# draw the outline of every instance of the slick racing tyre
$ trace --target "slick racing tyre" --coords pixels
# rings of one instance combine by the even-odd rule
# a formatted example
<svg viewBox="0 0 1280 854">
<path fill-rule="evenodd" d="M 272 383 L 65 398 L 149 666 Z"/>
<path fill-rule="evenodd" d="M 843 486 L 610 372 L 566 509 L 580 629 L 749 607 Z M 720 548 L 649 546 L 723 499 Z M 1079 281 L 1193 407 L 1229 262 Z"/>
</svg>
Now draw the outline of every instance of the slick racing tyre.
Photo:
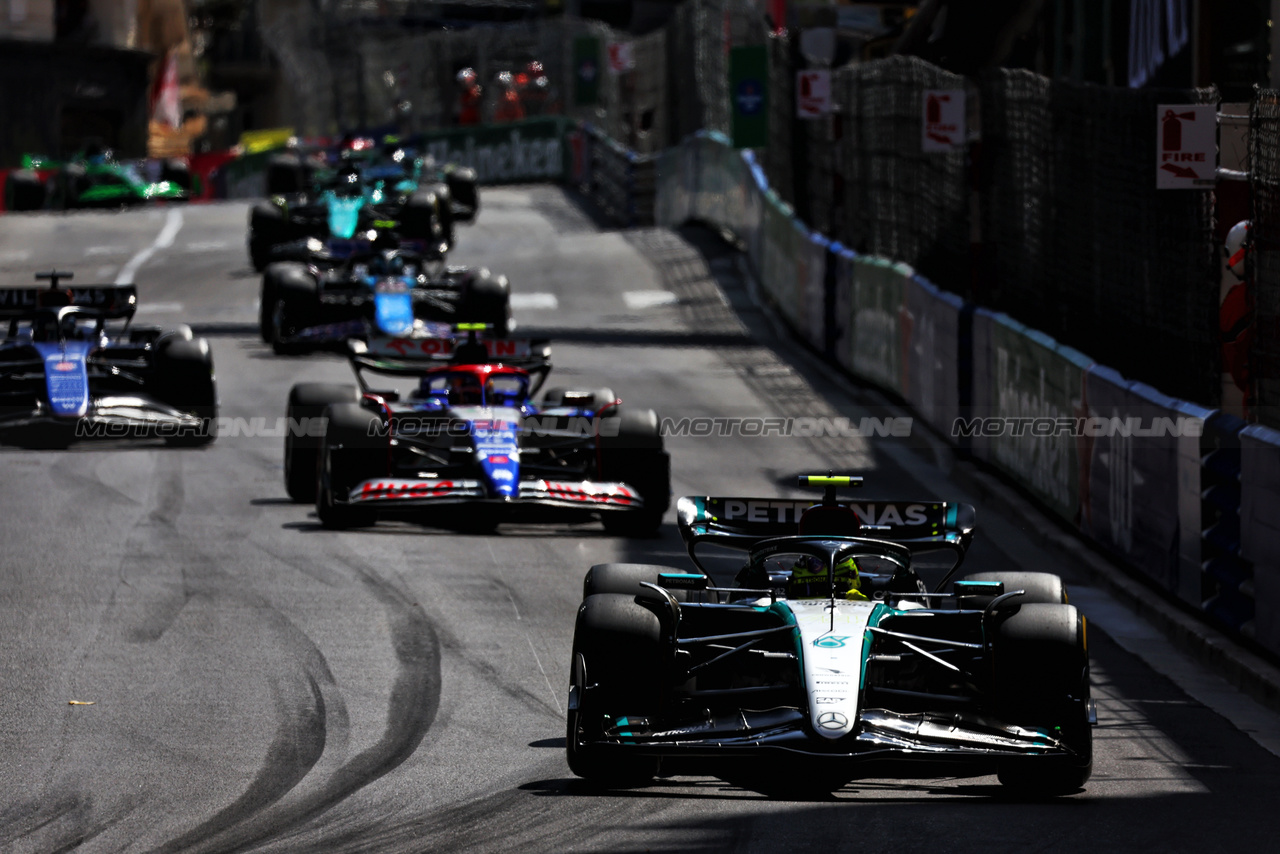
<svg viewBox="0 0 1280 854">
<path fill-rule="evenodd" d="M 601 517 L 606 531 L 611 534 L 632 537 L 650 537 L 655 535 L 670 504 L 670 459 L 663 446 L 658 417 L 654 411 L 626 409 L 619 414 L 616 431 L 611 423 L 607 429 L 602 421 L 600 438 L 601 479 L 607 482 L 619 482 L 631 485 L 639 494 L 644 506 L 634 510 L 602 512 Z"/>
<path fill-rule="evenodd" d="M 593 595 L 607 593 L 627 594 L 634 596 L 652 592 L 647 588 L 641 587 L 642 582 L 661 586 L 660 574 L 665 573 L 685 573 L 686 570 L 657 565 L 618 563 L 604 563 L 591 567 L 584 578 L 583 600 Z M 686 590 L 670 590 L 677 601 L 687 601 L 688 595 Z"/>
<path fill-rule="evenodd" d="M 445 180 L 451 193 L 453 216 L 456 221 L 469 223 L 474 221 L 479 212 L 479 196 L 477 186 L 477 172 L 469 167 L 455 167 L 445 169 Z"/>
<path fill-rule="evenodd" d="M 193 187 L 192 176 L 188 164 L 180 159 L 170 159 L 164 161 L 161 168 L 160 179 L 168 182 L 190 193 Z"/>
<path fill-rule="evenodd" d="M 304 192 L 308 189 L 305 170 L 300 157 L 291 153 L 273 155 L 268 161 L 266 175 L 267 195 L 284 195 Z"/>
<path fill-rule="evenodd" d="M 482 268 L 474 271 L 464 282 L 457 306 L 454 323 L 483 323 L 491 326 L 493 335 L 501 337 L 509 333 L 511 317 L 509 280 L 504 276 L 494 276 L 486 269 Z"/>
<path fill-rule="evenodd" d="M 1024 595 L 1005 601 L 1010 608 L 1034 603 L 1063 604 L 1067 603 L 1067 595 L 1064 583 L 1060 577 L 1051 573 L 1013 571 L 1015 572 L 984 572 L 971 574 L 960 580 L 966 581 L 999 582 L 1003 584 L 1003 592 L 1007 593 L 1019 590 L 1025 591 Z M 964 596 L 962 606 L 967 609 L 984 609 L 996 597 L 983 595 Z"/>
<path fill-rule="evenodd" d="M 198 446 L 208 444 L 216 438 L 217 397 L 212 355 L 206 339 L 187 340 L 176 335 L 165 340 L 156 354 L 153 393 L 161 400 L 179 410 L 193 415 L 200 419 L 200 425 L 164 437 L 168 444 L 178 446 Z"/>
<path fill-rule="evenodd" d="M 387 474 L 387 439 L 383 417 L 351 402 L 328 406 L 324 414 L 327 420 L 324 437 L 320 450 L 319 474 L 316 501 L 317 514 L 323 526 L 332 529 L 341 529 L 370 526 L 376 522 L 376 512 L 369 508 L 347 504 L 346 499 L 352 488 L 366 479 Z"/>
<path fill-rule="evenodd" d="M 611 406 L 617 399 L 613 390 L 607 387 L 592 389 L 570 389 L 555 387 L 547 390 L 543 396 L 542 406 L 546 408 L 559 407 L 571 407 L 600 412 L 602 417 L 612 417 L 619 415 L 619 407 Z M 601 412 L 602 407 L 607 407 Z"/>
<path fill-rule="evenodd" d="M 270 263 L 275 246 L 289 241 L 293 235 L 283 209 L 269 201 L 260 201 L 255 203 L 250 212 L 247 240 L 250 259 L 253 267 L 257 271 L 262 271 Z"/>
<path fill-rule="evenodd" d="M 45 187 L 34 170 L 16 170 L 9 173 L 5 180 L 4 193 L 5 209 L 18 212 L 39 210 L 44 207 L 46 196 Z"/>
<path fill-rule="evenodd" d="M 658 714 L 660 700 L 662 627 L 656 614 L 635 601 L 634 596 L 608 593 L 590 596 L 580 606 L 576 622 L 571 665 L 571 701 L 566 724 L 566 758 L 572 773 L 604 788 L 623 788 L 644 785 L 657 774 L 658 760 L 647 757 L 603 752 L 598 743 L 607 737 L 606 731 L 611 722 L 626 717 L 646 717 Z"/>
<path fill-rule="evenodd" d="M 324 433 L 317 434 L 316 424 L 330 405 L 344 403 L 358 403 L 361 396 L 357 386 L 346 384 L 320 383 L 295 384 L 289 393 L 284 444 L 284 475 L 287 494 L 294 502 L 311 503 L 316 500 L 318 460 Z"/>
<path fill-rule="evenodd" d="M 399 219 L 399 230 L 402 238 L 425 241 L 430 247 L 443 243 L 450 243 L 441 212 L 444 205 L 436 189 L 437 185 L 427 185 L 415 191 L 401 209 Z"/>
<path fill-rule="evenodd" d="M 1080 791 L 1092 772 L 1089 667 L 1084 621 L 1073 605 L 1031 602 L 998 621 L 992 644 L 993 667 L 992 704 L 997 718 L 1006 723 L 1051 733 L 1072 755 L 1017 756 L 1003 760 L 998 769 L 999 781 L 1018 796 L 1046 797 Z"/>
<path fill-rule="evenodd" d="M 313 325 L 318 305 L 317 283 L 305 266 L 294 262 L 281 262 L 269 266 L 263 282 L 263 299 L 268 299 L 271 310 L 268 332 L 274 353 L 284 355 L 301 353 L 309 349 L 308 345 L 292 340 L 303 330 Z"/>
</svg>

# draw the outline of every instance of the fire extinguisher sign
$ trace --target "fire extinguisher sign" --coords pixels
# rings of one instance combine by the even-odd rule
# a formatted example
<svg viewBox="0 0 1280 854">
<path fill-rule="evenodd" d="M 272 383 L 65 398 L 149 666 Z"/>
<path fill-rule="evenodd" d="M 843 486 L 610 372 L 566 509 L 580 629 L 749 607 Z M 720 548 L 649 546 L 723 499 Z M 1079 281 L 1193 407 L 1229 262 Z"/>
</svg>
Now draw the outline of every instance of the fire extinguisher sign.
<svg viewBox="0 0 1280 854">
<path fill-rule="evenodd" d="M 924 90 L 922 101 L 922 152 L 948 152 L 963 149 L 966 138 L 966 123 L 965 89 L 953 90 Z"/>
<path fill-rule="evenodd" d="M 1157 164 L 1157 189 L 1208 189 L 1216 185 L 1217 153 L 1217 105 L 1162 104 L 1157 106 L 1156 136 Z"/>
</svg>

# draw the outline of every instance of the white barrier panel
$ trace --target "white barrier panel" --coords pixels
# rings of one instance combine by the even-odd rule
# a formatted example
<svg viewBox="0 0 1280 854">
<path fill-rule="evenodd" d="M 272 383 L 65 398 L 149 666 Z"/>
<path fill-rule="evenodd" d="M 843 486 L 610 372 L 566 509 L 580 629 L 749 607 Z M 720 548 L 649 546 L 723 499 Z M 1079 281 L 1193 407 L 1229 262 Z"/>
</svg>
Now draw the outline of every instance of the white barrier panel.
<svg viewBox="0 0 1280 854">
<path fill-rule="evenodd" d="M 1246 427 L 1240 434 L 1241 448 L 1241 556 L 1253 564 L 1253 593 L 1256 604 L 1255 639 L 1272 652 L 1280 653 L 1280 432 L 1260 425 Z"/>
<path fill-rule="evenodd" d="M 973 404 L 969 418 L 955 426 L 953 441 L 969 435 L 976 455 L 1003 470 L 1066 521 L 1078 524 L 1081 471 L 1078 438 L 1057 424 L 1083 414 L 1085 370 L 1093 363 L 1086 356 L 1003 315 L 980 309 L 975 311 L 973 324 L 974 352 Z"/>
<path fill-rule="evenodd" d="M 964 304 L 958 296 L 945 292 L 918 276 L 914 276 L 906 283 L 906 296 L 901 328 L 902 341 L 905 358 L 901 394 L 926 421 L 950 439 L 953 425 L 960 414 L 959 369 L 958 362 L 960 317 Z"/>
</svg>

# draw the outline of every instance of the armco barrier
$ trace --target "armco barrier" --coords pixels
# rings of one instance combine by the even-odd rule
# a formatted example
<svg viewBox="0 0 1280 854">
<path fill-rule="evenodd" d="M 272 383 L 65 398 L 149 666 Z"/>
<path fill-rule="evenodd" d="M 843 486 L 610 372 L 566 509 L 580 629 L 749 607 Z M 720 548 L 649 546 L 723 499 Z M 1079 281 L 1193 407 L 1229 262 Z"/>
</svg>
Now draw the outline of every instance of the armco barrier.
<svg viewBox="0 0 1280 854">
<path fill-rule="evenodd" d="M 1255 639 L 1269 650 L 1280 653 L 1280 431 L 1254 424 L 1242 430 L 1239 435 L 1241 450 L 1241 497 L 1240 510 L 1241 532 L 1241 556 L 1252 565 L 1251 591 L 1256 604 Z"/>
<path fill-rule="evenodd" d="M 1247 425 L 1237 417 L 1215 411 L 1205 422 L 1201 443 L 1201 529 L 1202 609 L 1214 620 L 1225 627 L 1251 634 L 1255 613 L 1255 605 L 1252 593 L 1252 570 L 1241 555 L 1241 434 Z"/>
<path fill-rule="evenodd" d="M 961 351 L 960 328 L 964 303 L 958 296 L 942 291 L 916 274 L 907 281 L 905 289 L 905 304 L 901 320 L 902 352 L 901 395 L 928 423 L 945 436 L 951 437 L 955 423 L 962 413 L 958 361 L 955 355 Z"/>
<path fill-rule="evenodd" d="M 853 373 L 902 395 L 904 371 L 904 343 L 902 326 L 906 303 L 906 288 L 914 273 L 907 265 L 878 258 L 857 255 L 849 263 L 848 283 L 851 291 L 848 303 L 849 314 L 837 317 L 846 326 L 847 364 Z"/>
<path fill-rule="evenodd" d="M 1189 595 L 1200 586 L 1199 547 L 1195 539 L 1181 537 L 1184 521 L 1198 531 L 1198 514 L 1188 514 L 1186 495 L 1198 496 L 1200 461 L 1198 451 L 1203 425 L 1212 412 L 1165 396 L 1143 384 L 1128 381 L 1112 368 L 1094 365 L 1085 374 L 1086 421 L 1080 443 L 1084 461 L 1081 488 L 1081 532 L 1147 575 L 1152 581 L 1175 596 Z M 1189 600 L 1199 608 L 1201 599 Z"/>
<path fill-rule="evenodd" d="M 655 198 L 658 186 L 657 175 L 657 157 L 653 155 L 637 155 L 606 135 L 599 127 L 585 123 L 580 130 L 590 139 L 585 149 L 587 181 L 580 188 L 589 196 L 610 222 L 625 227 L 654 223 L 656 205 Z"/>
<path fill-rule="evenodd" d="M 1060 345 L 1044 334 L 1027 328 L 1003 314 L 975 310 L 973 323 L 973 400 L 971 413 L 975 418 L 964 426 L 971 435 L 974 454 L 1012 476 L 1058 516 L 1076 525 L 1080 508 L 1080 451 L 1078 441 L 1071 433 L 1052 426 L 1059 419 L 1079 417 L 1083 411 L 1084 373 L 1091 365 L 1090 359 L 1077 351 Z"/>
</svg>

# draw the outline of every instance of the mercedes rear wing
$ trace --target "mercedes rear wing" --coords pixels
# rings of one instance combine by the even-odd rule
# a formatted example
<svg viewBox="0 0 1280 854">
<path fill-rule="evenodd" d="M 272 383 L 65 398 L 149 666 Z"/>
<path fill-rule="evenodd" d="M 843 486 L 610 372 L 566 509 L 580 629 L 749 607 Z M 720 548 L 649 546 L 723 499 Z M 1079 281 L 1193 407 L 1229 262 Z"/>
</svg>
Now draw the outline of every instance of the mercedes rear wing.
<svg viewBox="0 0 1280 854">
<path fill-rule="evenodd" d="M 824 504 L 819 500 L 754 497 L 686 496 L 679 499 L 677 506 L 678 525 L 686 544 L 704 540 L 717 540 L 747 547 L 756 542 L 779 537 L 801 535 L 800 520 L 806 511 Z M 875 500 L 840 502 L 838 506 L 851 510 L 850 524 L 845 530 L 816 532 L 894 542 L 909 546 L 948 543 L 967 547 L 972 538 L 976 514 L 973 505 L 932 500 L 928 501 Z"/>
</svg>

